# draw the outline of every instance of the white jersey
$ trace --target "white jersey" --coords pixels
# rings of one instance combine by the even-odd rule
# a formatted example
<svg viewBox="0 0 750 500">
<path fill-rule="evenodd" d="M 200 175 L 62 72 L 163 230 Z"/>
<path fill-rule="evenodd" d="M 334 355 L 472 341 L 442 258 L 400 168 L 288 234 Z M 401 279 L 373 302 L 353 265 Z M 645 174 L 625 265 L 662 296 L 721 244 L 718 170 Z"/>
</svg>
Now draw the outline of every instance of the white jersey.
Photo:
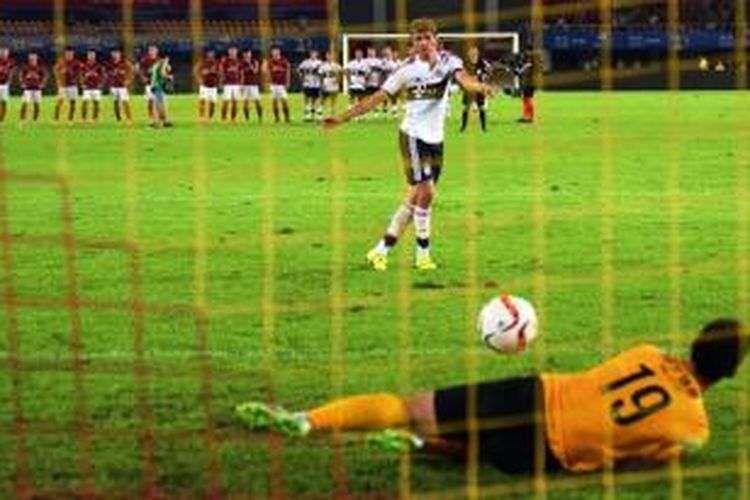
<svg viewBox="0 0 750 500">
<path fill-rule="evenodd" d="M 369 68 L 364 59 L 359 60 L 355 59 L 350 61 L 346 66 L 347 74 L 348 76 L 349 88 L 353 90 L 364 90 L 369 70 Z"/>
<path fill-rule="evenodd" d="M 372 58 L 367 58 L 364 60 L 368 69 L 368 73 L 366 81 L 366 88 L 379 88 L 384 83 L 382 60 L 378 58 L 374 57 Z"/>
<path fill-rule="evenodd" d="M 304 89 L 320 89 L 321 85 L 321 79 L 319 69 L 322 63 L 323 62 L 318 59 L 307 58 L 299 65 L 298 70 L 302 77 L 302 84 Z"/>
<path fill-rule="evenodd" d="M 456 72 L 463 69 L 463 61 L 446 51 L 440 51 L 437 62 L 431 67 L 429 63 L 416 57 L 410 58 L 393 74 L 383 84 L 382 89 L 392 96 L 396 95 L 404 88 L 407 92 L 406 113 L 400 129 L 405 133 L 430 144 L 438 144 L 444 141 L 444 125 L 448 104 L 448 88 Z"/>
<path fill-rule="evenodd" d="M 381 60 L 381 65 L 383 73 L 383 80 L 385 80 L 393 74 L 401 65 L 399 61 L 395 59 L 385 59 L 385 58 Z"/>
<path fill-rule="evenodd" d="M 323 92 L 334 93 L 340 91 L 340 77 L 342 70 L 341 66 L 335 62 L 323 62 L 319 67 L 318 72 L 322 80 Z"/>
</svg>

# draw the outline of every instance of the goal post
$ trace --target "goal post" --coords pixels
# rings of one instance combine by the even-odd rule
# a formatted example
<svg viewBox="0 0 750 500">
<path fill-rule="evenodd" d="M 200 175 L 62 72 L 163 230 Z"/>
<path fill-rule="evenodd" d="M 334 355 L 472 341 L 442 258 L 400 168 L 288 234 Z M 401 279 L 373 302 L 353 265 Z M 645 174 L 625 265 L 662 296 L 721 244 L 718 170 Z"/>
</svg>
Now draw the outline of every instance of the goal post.
<svg viewBox="0 0 750 500">
<path fill-rule="evenodd" d="M 520 53 L 520 34 L 516 32 L 464 32 L 460 33 L 440 33 L 437 37 L 444 43 L 464 43 L 468 41 L 480 42 L 486 46 L 497 44 L 501 46 L 500 50 L 515 54 Z M 375 45 L 383 45 L 390 41 L 397 42 L 407 40 L 411 36 L 407 33 L 343 33 L 341 40 L 341 59 L 343 68 L 351 59 L 352 46 L 356 43 Z M 344 92 L 348 91 L 348 80 L 344 78 Z"/>
</svg>

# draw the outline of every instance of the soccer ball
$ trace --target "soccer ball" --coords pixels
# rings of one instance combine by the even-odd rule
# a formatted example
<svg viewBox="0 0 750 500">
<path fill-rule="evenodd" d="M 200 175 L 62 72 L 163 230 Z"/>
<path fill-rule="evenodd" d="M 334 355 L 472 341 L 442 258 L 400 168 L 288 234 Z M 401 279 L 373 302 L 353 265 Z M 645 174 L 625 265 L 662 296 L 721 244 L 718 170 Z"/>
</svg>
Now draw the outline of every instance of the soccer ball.
<svg viewBox="0 0 750 500">
<path fill-rule="evenodd" d="M 483 341 L 489 348 L 502 353 L 516 353 L 525 351 L 536 336 L 538 326 L 536 313 L 532 304 L 523 298 L 507 295 L 503 295 L 487 302 L 479 313 L 477 327 L 479 333 Z"/>
</svg>

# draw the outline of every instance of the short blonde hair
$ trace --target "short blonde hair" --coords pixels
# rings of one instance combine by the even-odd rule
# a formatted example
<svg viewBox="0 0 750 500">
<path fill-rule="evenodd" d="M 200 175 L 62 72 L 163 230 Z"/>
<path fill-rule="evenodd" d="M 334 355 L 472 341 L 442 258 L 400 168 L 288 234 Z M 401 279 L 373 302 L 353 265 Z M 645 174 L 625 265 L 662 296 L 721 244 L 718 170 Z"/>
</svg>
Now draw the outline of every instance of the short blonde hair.
<svg viewBox="0 0 750 500">
<path fill-rule="evenodd" d="M 437 24 L 434 20 L 427 18 L 419 18 L 412 21 L 410 25 L 410 34 L 423 33 L 428 32 L 436 36 L 438 29 Z"/>
</svg>

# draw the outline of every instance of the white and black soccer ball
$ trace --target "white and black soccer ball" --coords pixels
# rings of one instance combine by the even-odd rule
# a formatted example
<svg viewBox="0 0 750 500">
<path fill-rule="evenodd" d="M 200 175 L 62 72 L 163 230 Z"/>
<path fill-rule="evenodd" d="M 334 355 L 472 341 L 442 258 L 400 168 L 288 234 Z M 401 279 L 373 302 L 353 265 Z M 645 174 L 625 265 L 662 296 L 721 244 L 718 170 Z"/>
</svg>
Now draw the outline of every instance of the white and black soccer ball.
<svg viewBox="0 0 750 500">
<path fill-rule="evenodd" d="M 490 349 L 503 353 L 518 353 L 526 350 L 537 335 L 538 324 L 535 310 L 530 302 L 522 298 L 509 295 L 502 295 L 487 302 L 479 313 L 477 324 L 477 328 L 482 340 Z"/>
</svg>

